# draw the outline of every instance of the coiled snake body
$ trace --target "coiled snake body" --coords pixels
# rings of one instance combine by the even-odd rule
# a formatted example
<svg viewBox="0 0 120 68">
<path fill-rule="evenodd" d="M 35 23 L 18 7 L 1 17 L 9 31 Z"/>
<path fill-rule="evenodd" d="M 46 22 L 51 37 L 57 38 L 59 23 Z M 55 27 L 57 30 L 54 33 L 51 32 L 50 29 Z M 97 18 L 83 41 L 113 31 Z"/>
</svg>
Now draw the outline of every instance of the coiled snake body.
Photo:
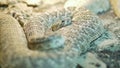
<svg viewBox="0 0 120 68">
<path fill-rule="evenodd" d="M 43 22 L 46 20 L 43 15 L 42 19 L 40 18 L 39 17 L 33 18 L 31 19 L 40 19 L 38 20 L 40 21 L 27 23 L 24 27 L 24 31 L 17 21 L 15 19 L 8 15 L 0 13 L 0 53 L 0 63 L 3 68 L 72 68 L 76 66 L 76 64 L 80 64 L 77 61 L 78 57 L 81 53 L 86 51 L 91 46 L 88 44 L 100 36 L 104 31 L 101 21 L 97 16 L 93 14 L 89 11 L 83 8 L 78 8 L 80 9 L 70 10 L 66 10 L 64 9 L 65 12 L 69 11 L 71 15 L 70 14 L 66 20 L 65 18 L 67 17 L 63 14 L 59 15 L 60 17 L 65 16 L 65 17 L 61 18 L 60 20 L 64 19 L 64 21 L 57 25 L 60 25 L 55 32 L 60 34 L 65 40 L 64 45 L 62 43 L 62 47 L 52 49 L 37 51 L 39 50 L 32 50 L 27 47 L 29 41 L 29 43 L 38 43 L 36 39 L 37 38 L 39 39 L 43 37 L 42 33 L 46 32 L 49 28 L 52 28 L 52 26 L 55 22 L 53 24 L 53 20 L 51 23 L 48 19 L 46 22 Z M 41 48 L 39 46 L 41 45 L 37 45 L 38 48 L 35 47 L 37 46 L 32 45 L 33 49 L 37 49 Z M 68 19 L 70 23 L 71 20 L 71 24 L 67 26 L 65 23 Z M 55 19 L 52 15 L 51 19 L 55 20 Z M 31 31 L 33 31 L 32 34 L 31 33 L 30 35 Z M 35 41 L 33 42 L 31 40 L 31 39 Z M 46 46 L 45 43 L 43 47 Z M 41 29 L 41 31 L 39 30 L 37 29 Z M 55 34 L 51 35 L 54 36 Z M 36 31 L 36 32 L 34 31 L 35 29 Z M 39 43 L 42 44 L 42 43 L 43 42 Z M 48 43 L 46 42 L 45 42 L 46 44 Z M 44 20 L 42 21 L 40 20 Z M 42 22 L 42 26 L 41 24 Z M 24 33 L 25 30 L 25 34 Z M 26 34 L 26 36 L 24 35 Z M 27 40 L 26 38 L 27 36 Z M 49 17 L 49 14 L 48 15 Z M 40 26 L 37 26 L 38 25 Z M 31 28 L 33 29 L 30 29 Z M 27 41 L 28 39 L 28 42 Z"/>
</svg>

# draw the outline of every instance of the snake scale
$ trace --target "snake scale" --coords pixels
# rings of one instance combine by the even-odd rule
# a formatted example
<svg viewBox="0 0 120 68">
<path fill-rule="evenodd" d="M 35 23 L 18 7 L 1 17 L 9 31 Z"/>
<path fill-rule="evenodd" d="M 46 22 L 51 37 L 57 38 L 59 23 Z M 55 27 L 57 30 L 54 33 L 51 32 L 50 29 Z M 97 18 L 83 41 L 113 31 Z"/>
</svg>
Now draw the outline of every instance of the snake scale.
<svg viewBox="0 0 120 68">
<path fill-rule="evenodd" d="M 97 16 L 93 14 L 88 10 L 83 8 L 78 8 L 80 9 L 73 9 L 75 10 L 69 9 L 63 9 L 58 12 L 58 17 L 57 15 L 51 16 L 51 14 L 46 14 L 49 16 L 43 15 L 42 17 L 40 16 L 35 17 L 31 18 L 32 20 L 29 20 L 32 22 L 27 23 L 23 28 L 21 27 L 17 20 L 10 16 L 2 13 L 0 13 L 0 40 L 1 38 L 0 45 L 0 63 L 2 68 L 73 68 L 80 63 L 76 60 L 79 60 L 78 57 L 82 52 L 84 52 L 90 48 L 90 42 L 91 42 L 103 34 L 104 30 L 102 23 L 102 22 Z M 35 46 L 35 50 L 32 50 L 28 48 L 29 45 L 27 44 L 35 43 L 33 44 L 37 43 L 41 44 L 44 42 L 40 42 L 39 39 L 43 38 L 45 32 L 49 31 L 50 28 L 52 28 L 54 34 L 50 35 L 54 40 L 56 37 L 61 39 L 61 37 L 65 39 L 64 40 L 62 46 L 57 48 L 45 50 L 40 50 L 40 51 L 36 49 L 36 46 L 32 45 L 33 49 Z M 61 21 L 60 25 L 59 23 L 55 24 L 59 19 Z M 59 35 L 55 37 L 56 33 L 60 34 Z M 31 21 L 34 20 L 35 18 L 35 22 L 33 22 Z M 49 39 L 49 37 L 48 35 L 47 39 Z M 51 43 L 45 42 L 46 43 L 50 44 Z M 45 43 L 43 47 L 46 46 Z M 38 44 L 38 49 L 40 48 Z M 59 40 L 56 42 L 55 43 L 59 42 Z M 37 19 L 39 20 L 36 21 L 36 18 Z M 69 21 L 69 24 L 65 24 L 68 23 Z M 66 15 L 67 13 L 68 15 L 68 16 Z M 51 18 L 51 20 L 48 19 Z M 49 18 L 44 18 L 47 17 Z"/>
</svg>

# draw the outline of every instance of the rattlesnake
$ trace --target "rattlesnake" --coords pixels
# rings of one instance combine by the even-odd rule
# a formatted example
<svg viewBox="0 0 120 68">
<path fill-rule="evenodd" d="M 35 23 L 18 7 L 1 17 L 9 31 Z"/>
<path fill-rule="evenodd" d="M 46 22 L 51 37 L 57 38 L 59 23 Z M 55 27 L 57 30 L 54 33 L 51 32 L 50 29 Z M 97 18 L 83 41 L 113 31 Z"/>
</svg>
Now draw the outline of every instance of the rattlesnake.
<svg viewBox="0 0 120 68">
<path fill-rule="evenodd" d="M 59 47 L 59 48 L 45 50 L 39 51 L 35 49 L 36 50 L 30 50 L 28 47 L 28 42 L 36 43 L 31 41 L 31 38 L 35 40 L 44 36 L 44 33 L 43 36 L 38 36 L 42 34 L 38 34 L 40 33 L 43 33 L 50 29 L 54 23 L 50 22 L 48 19 L 47 23 L 44 15 L 42 18 L 38 16 L 30 19 L 38 19 L 37 22 L 32 22 L 32 24 L 31 23 L 31 22 L 28 23 L 22 28 L 16 20 L 10 16 L 2 13 L 0 13 L 0 32 L 1 30 L 0 37 L 1 41 L 0 42 L 0 63 L 3 68 L 43 68 L 72 68 L 76 66 L 76 64 L 80 64 L 76 61 L 78 60 L 78 56 L 83 52 L 85 52 L 88 48 L 89 50 L 90 44 L 89 46 L 90 42 L 91 42 L 100 36 L 104 31 L 101 21 L 97 16 L 93 14 L 89 11 L 83 8 L 80 8 L 78 9 L 73 10 L 69 9 L 64 9 L 61 11 L 59 11 L 64 13 L 60 15 L 57 18 L 61 20 L 59 17 L 63 17 L 64 21 L 67 21 L 64 18 L 65 15 L 69 10 L 71 18 L 70 16 L 69 18 L 71 19 L 66 19 L 69 20 L 73 21 L 72 22 L 70 25 L 66 26 L 67 25 L 62 23 L 56 25 L 65 25 L 63 26 L 65 27 L 58 27 L 56 31 L 56 26 L 55 24 L 55 33 L 57 33 L 61 35 L 65 40 L 63 47 Z M 30 31 L 35 29 L 37 30 L 41 28 L 42 26 L 43 32 L 39 31 L 38 31 L 36 35 L 36 32 L 31 35 L 29 35 Z M 51 19 L 55 20 L 54 16 L 51 16 Z M 37 26 L 31 25 L 33 24 L 37 25 L 39 24 L 41 25 Z M 54 31 L 52 35 L 53 36 L 55 36 Z M 26 37 L 27 35 L 28 41 L 27 43 L 27 41 Z M 32 27 L 34 29 L 29 29 Z M 26 25 L 30 25 L 31 26 L 28 26 Z M 47 15 L 50 16 L 50 14 Z M 41 41 L 40 45 L 42 43 Z M 34 47 L 36 48 L 37 47 L 33 46 Z M 43 20 L 42 22 L 40 21 Z M 44 43 L 44 45 L 43 48 L 45 45 Z M 23 30 L 24 28 L 24 32 Z M 25 30 L 25 34 L 24 33 Z M 26 34 L 26 36 L 24 35 Z"/>
</svg>

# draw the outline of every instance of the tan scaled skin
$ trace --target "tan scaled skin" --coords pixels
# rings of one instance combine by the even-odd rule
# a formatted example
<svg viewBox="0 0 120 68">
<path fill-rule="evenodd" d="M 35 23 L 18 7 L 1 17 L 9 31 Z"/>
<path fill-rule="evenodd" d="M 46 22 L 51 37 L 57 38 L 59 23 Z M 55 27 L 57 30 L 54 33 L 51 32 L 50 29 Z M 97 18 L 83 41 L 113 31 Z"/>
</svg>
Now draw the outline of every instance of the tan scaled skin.
<svg viewBox="0 0 120 68">
<path fill-rule="evenodd" d="M 75 60 L 78 60 L 78 57 L 81 53 L 86 51 L 91 46 L 88 44 L 103 34 L 104 30 L 104 29 L 101 23 L 101 20 L 96 16 L 89 11 L 83 8 L 79 8 L 81 9 L 76 9 L 74 12 L 73 10 L 70 12 L 74 13 L 72 15 L 72 24 L 68 26 L 62 28 L 57 31 L 56 32 L 60 33 L 65 39 L 65 43 L 64 47 L 53 49 L 40 51 L 36 50 L 29 50 L 29 48 L 27 46 L 27 41 L 24 32 L 22 28 L 16 20 L 10 16 L 5 14 L 0 13 L 0 40 L 1 38 L 0 45 L 0 63 L 2 67 L 3 68 L 23 68 L 21 67 L 28 68 L 73 68 L 79 63 Z M 88 32 L 91 31 L 93 32 Z M 86 43 L 87 42 L 89 43 Z"/>
<path fill-rule="evenodd" d="M 62 53 L 56 52 L 58 53 L 52 52 L 46 52 L 41 51 L 41 52 L 29 50 L 27 46 L 27 41 L 24 33 L 22 28 L 16 20 L 12 17 L 8 15 L 1 13 L 0 14 L 0 63 L 2 68 L 20 68 L 24 67 L 25 68 L 50 68 L 48 67 L 55 68 L 72 68 L 73 65 L 74 67 L 74 63 L 70 62 L 70 60 L 69 60 L 65 57 L 64 53 Z M 68 67 L 68 63 L 71 63 L 70 67 L 69 65 Z"/>
</svg>

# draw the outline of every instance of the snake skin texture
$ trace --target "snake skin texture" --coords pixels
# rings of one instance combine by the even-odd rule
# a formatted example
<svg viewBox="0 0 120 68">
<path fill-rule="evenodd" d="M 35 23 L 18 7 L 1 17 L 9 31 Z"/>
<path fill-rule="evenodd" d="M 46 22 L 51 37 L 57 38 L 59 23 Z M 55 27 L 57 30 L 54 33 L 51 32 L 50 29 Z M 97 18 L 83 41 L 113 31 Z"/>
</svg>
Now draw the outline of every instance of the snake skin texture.
<svg viewBox="0 0 120 68">
<path fill-rule="evenodd" d="M 32 51 L 28 49 L 27 45 L 27 41 L 24 33 L 23 30 L 17 21 L 13 18 L 12 17 L 1 13 L 0 16 L 1 16 L 0 19 L 0 27 L 1 31 L 0 36 L 1 41 L 0 42 L 0 63 L 2 68 L 23 68 L 21 67 L 26 68 L 50 68 L 48 67 L 53 68 L 72 68 L 73 65 L 74 67 L 74 61 L 69 60 L 69 58 L 65 57 L 64 53 L 62 53 L 56 52 L 58 53 L 52 52 L 44 52 Z M 67 64 L 69 63 L 73 64 L 70 66 Z"/>
<path fill-rule="evenodd" d="M 55 45 L 57 47 L 57 46 L 56 44 L 58 43 L 58 46 L 60 46 L 64 44 L 64 39 L 61 38 L 63 37 L 57 34 L 59 33 L 54 32 L 61 28 L 69 25 L 72 24 L 72 18 L 71 20 L 72 13 L 69 12 L 71 11 L 67 11 L 64 9 L 59 9 L 58 11 L 54 11 L 47 13 L 47 12 L 43 14 L 36 15 L 29 19 L 31 20 L 26 24 L 25 23 L 24 30 L 26 35 L 28 39 L 28 42 L 34 45 L 32 47 L 32 45 L 28 47 L 32 48 L 36 47 L 34 48 L 39 48 L 39 46 L 40 45 L 40 48 L 43 47 L 43 48 L 47 49 L 49 49 L 47 46 L 47 48 L 43 45 L 44 46 L 41 46 L 41 44 L 39 43 L 47 41 L 48 38 L 44 36 L 46 36 L 47 33 L 48 37 L 51 36 L 52 39 L 50 40 L 54 40 L 54 38 L 56 38 L 55 41 L 56 39 L 55 43 L 56 41 L 57 43 L 54 44 L 54 42 L 53 43 L 54 45 L 48 45 L 49 46 L 53 46 Z M 58 41 L 56 40 L 59 36 L 60 41 L 59 39 Z M 35 43 L 38 44 L 40 44 L 38 45 L 36 46 L 35 47 Z M 56 34 L 58 35 L 53 35 Z M 50 33 L 51 31 L 51 35 Z"/>
<path fill-rule="evenodd" d="M 80 9 L 70 10 L 71 14 L 69 18 L 69 15 L 67 19 L 65 19 L 67 16 L 66 14 L 68 10 L 66 8 L 66 11 L 64 8 L 65 14 L 64 12 L 55 19 L 53 15 L 52 17 L 49 13 L 48 16 L 45 17 L 48 17 L 48 18 L 42 17 L 40 16 L 32 18 L 33 20 L 35 19 L 35 22 L 32 22 L 32 21 L 28 23 L 22 28 L 18 22 L 12 17 L 8 15 L 1 13 L 0 14 L 0 32 L 1 30 L 0 37 L 1 41 L 0 42 L 0 63 L 2 68 L 72 68 L 76 67 L 77 64 L 80 64 L 76 61 L 78 60 L 78 56 L 83 52 L 84 52 L 89 49 L 90 45 L 89 46 L 90 42 L 91 42 L 103 34 L 104 30 L 101 20 L 95 15 L 93 14 L 89 11 L 83 8 L 78 8 Z M 29 44 L 29 42 L 33 42 L 31 39 L 32 38 L 37 39 L 35 38 L 40 38 L 44 37 L 44 33 L 48 30 L 54 26 L 55 21 L 53 20 L 57 20 L 57 18 L 60 20 L 63 19 L 64 22 L 62 22 L 62 27 L 57 28 L 57 30 L 55 27 L 55 30 L 52 35 L 50 35 L 54 39 L 56 38 L 54 33 L 56 33 L 61 34 L 56 37 L 61 36 L 58 38 L 64 38 L 64 45 L 61 47 L 55 49 L 43 50 L 38 51 L 36 48 L 36 50 L 32 50 L 28 48 Z M 72 20 L 71 24 L 66 26 L 65 24 L 63 28 L 63 23 L 66 24 L 65 22 L 68 20 L 70 21 Z M 35 29 L 38 32 L 34 32 Z M 39 42 L 36 42 L 34 41 L 34 44 Z M 40 42 L 41 45 L 44 42 Z M 51 16 L 50 19 L 49 21 L 49 16 Z M 37 18 L 40 20 L 36 20 Z M 49 36 L 47 37 L 49 40 Z M 38 50 L 40 45 L 38 46 Z M 72 19 L 69 19 L 70 17 Z M 57 24 L 60 25 L 61 25 L 61 24 Z M 32 33 L 31 35 L 29 34 Z M 45 43 L 44 46 L 46 45 Z M 35 47 L 37 46 L 32 46 Z M 23 30 L 24 28 L 24 32 Z M 46 43 L 48 43 L 47 41 Z M 56 25 L 55 26 L 56 28 Z M 40 30 L 42 31 L 39 31 Z M 50 45 L 50 42 L 49 43 Z"/>
</svg>

